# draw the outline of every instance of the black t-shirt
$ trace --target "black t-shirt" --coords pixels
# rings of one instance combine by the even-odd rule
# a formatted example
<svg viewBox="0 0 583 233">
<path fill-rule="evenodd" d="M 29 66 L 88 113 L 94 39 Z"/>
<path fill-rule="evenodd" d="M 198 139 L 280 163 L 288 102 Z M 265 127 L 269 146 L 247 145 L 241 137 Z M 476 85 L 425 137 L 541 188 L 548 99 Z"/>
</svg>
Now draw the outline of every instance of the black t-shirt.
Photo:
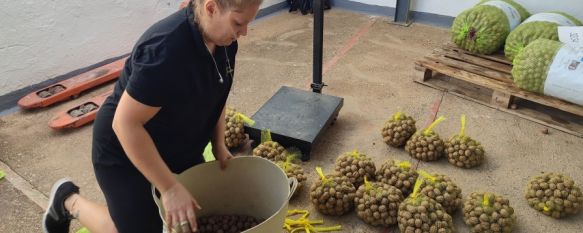
<svg viewBox="0 0 583 233">
<path fill-rule="evenodd" d="M 165 162 L 173 172 L 178 173 L 203 161 L 202 153 L 212 135 L 228 96 L 231 86 L 237 48 L 236 42 L 227 47 L 216 46 L 214 55 L 216 66 L 202 39 L 202 35 L 194 18 L 194 14 L 191 5 L 156 23 L 143 34 L 133 49 L 115 86 L 113 94 L 107 98 L 98 113 L 94 124 L 92 154 L 94 164 L 110 166 L 132 166 L 112 129 L 112 120 L 119 100 L 124 90 L 132 97 L 141 103 L 151 106 L 161 107 L 160 111 L 149 121 L 145 124 L 145 128 L 153 140 L 157 149 Z"/>
</svg>

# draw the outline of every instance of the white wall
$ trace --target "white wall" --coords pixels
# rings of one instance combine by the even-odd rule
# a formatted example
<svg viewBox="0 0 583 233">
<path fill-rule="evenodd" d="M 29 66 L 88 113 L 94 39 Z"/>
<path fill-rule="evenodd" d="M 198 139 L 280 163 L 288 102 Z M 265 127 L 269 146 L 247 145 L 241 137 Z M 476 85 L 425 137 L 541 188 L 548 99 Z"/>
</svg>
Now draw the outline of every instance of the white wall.
<svg viewBox="0 0 583 233">
<path fill-rule="evenodd" d="M 480 0 L 441 0 L 437 1 L 433 0 L 412 0 L 413 4 L 412 9 L 416 11 L 426 12 L 443 15 L 451 16 L 455 17 L 462 11 L 475 5 Z M 545 11 L 561 11 L 572 15 L 583 21 L 583 1 L 579 0 L 558 0 L 552 1 L 530 0 L 515 0 L 528 10 L 531 14 L 538 13 Z M 370 0 L 361 0 L 364 1 L 372 1 Z"/>
<path fill-rule="evenodd" d="M 396 0 L 352 0 L 355 2 L 359 2 L 370 5 L 384 6 L 391 7 L 395 7 L 396 3 Z M 340 0 L 343 1 L 345 0 Z"/>
<path fill-rule="evenodd" d="M 0 96 L 27 86 L 38 83 L 62 74 L 97 63 L 104 60 L 130 52 L 133 45 L 146 28 L 158 20 L 176 11 L 182 0 L 99 0 L 95 1 L 65 0 L 8 0 L 0 2 Z M 286 0 L 265 0 L 262 8 L 274 5 Z"/>
<path fill-rule="evenodd" d="M 422 12 L 455 17 L 462 11 L 475 5 L 480 0 L 412 0 L 412 10 Z M 583 20 L 583 0 L 556 0 L 552 1 L 536 0 L 515 0 L 532 13 L 536 13 L 554 10 L 566 12 L 576 17 L 581 20 Z M 372 5 L 395 7 L 396 5 L 396 0 L 353 0 L 351 1 Z M 349 1 L 347 0 L 339 0 L 342 1 Z"/>
<path fill-rule="evenodd" d="M 262 9 L 279 3 L 287 1 L 285 0 L 263 0 L 263 2 L 260 8 Z"/>
</svg>

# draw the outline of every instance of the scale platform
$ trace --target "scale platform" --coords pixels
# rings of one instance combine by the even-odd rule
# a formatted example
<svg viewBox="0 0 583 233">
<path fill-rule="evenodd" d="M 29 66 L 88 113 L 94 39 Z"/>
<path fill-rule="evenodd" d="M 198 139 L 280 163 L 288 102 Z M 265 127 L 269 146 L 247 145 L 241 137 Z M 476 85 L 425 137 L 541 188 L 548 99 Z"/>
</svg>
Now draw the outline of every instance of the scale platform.
<svg viewBox="0 0 583 233">
<path fill-rule="evenodd" d="M 282 86 L 251 118 L 256 122 L 254 126 L 245 126 L 245 130 L 255 142 L 253 146 L 254 147 L 261 142 L 261 130 L 270 128 L 272 140 L 280 143 L 285 147 L 296 147 L 300 149 L 302 153 L 302 160 L 306 161 L 310 159 L 310 153 L 315 142 L 317 142 L 323 131 L 326 127 L 333 123 L 343 105 L 343 98 L 307 91 L 285 86 Z"/>
</svg>

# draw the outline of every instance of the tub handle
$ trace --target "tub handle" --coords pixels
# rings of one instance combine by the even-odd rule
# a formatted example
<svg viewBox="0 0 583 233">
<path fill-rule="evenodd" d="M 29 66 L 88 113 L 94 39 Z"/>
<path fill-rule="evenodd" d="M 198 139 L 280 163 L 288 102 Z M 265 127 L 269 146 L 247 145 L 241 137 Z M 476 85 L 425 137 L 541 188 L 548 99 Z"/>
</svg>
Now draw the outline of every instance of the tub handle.
<svg viewBox="0 0 583 233">
<path fill-rule="evenodd" d="M 290 193 L 288 197 L 288 201 L 290 200 L 293 195 L 296 191 L 299 183 L 297 179 L 294 177 L 290 177 L 292 178 L 288 178 L 290 189 Z"/>
<path fill-rule="evenodd" d="M 172 232 L 167 230 L 165 218 L 162 214 L 162 205 L 161 201 L 157 195 L 156 192 L 156 187 L 153 185 L 151 185 L 151 190 L 153 199 L 158 209 L 158 211 L 159 215 L 163 222 L 163 228 L 162 233 L 169 233 Z"/>
</svg>

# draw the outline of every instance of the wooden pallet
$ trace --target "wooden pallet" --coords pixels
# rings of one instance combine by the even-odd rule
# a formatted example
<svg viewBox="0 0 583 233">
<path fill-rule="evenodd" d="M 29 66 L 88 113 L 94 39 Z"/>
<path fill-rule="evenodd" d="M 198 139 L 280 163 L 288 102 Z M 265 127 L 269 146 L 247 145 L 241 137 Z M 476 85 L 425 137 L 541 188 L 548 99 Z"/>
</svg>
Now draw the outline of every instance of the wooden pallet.
<svg viewBox="0 0 583 233">
<path fill-rule="evenodd" d="M 425 72 L 416 82 L 442 90 L 467 99 L 491 106 L 496 108 L 577 136 L 583 137 L 583 107 L 559 99 L 530 92 L 520 89 L 513 84 L 511 72 L 512 65 L 502 54 L 492 55 L 482 55 L 469 52 L 448 44 L 437 49 L 432 53 L 416 61 L 416 68 Z"/>
</svg>

